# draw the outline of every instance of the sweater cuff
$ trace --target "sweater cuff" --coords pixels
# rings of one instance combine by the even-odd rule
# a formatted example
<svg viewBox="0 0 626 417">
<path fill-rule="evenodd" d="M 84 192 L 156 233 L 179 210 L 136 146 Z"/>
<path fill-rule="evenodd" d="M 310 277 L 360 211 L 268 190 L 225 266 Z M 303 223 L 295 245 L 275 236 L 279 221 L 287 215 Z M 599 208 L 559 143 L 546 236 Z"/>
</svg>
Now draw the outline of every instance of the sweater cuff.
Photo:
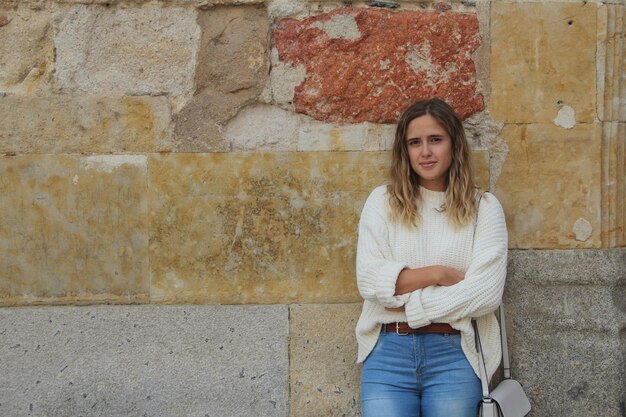
<svg viewBox="0 0 626 417">
<path fill-rule="evenodd" d="M 405 311 L 407 318 L 408 325 L 412 328 L 417 328 L 425 326 L 431 323 L 424 310 L 420 299 L 422 290 L 413 291 L 410 295 L 409 299 L 405 305 Z"/>
<path fill-rule="evenodd" d="M 381 272 L 376 284 L 375 294 L 380 304 L 385 307 L 393 308 L 402 307 L 405 301 L 404 297 L 398 297 L 394 295 L 396 290 L 396 284 L 399 273 L 405 268 L 407 267 L 405 264 L 396 262 L 389 262 Z"/>
</svg>

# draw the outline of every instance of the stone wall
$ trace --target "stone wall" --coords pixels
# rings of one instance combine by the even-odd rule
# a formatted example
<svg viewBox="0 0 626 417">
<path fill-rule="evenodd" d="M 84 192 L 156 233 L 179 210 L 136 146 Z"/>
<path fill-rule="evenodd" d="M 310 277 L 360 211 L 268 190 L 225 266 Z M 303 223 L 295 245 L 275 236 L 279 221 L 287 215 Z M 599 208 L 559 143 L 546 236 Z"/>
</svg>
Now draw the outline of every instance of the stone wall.
<svg viewBox="0 0 626 417">
<path fill-rule="evenodd" d="M 462 116 L 472 147 L 479 185 L 495 193 L 504 206 L 510 237 L 509 277 L 505 294 L 515 374 L 528 389 L 536 416 L 626 416 L 626 276 L 625 181 L 626 103 L 625 4 L 613 1 L 462 1 L 338 2 L 299 0 L 0 0 L 0 319 L 0 383 L 0 416 L 172 416 L 359 416 L 359 377 L 353 332 L 360 305 L 354 275 L 356 224 L 368 191 L 386 179 L 395 118 L 415 98 L 435 95 L 448 100 Z"/>
</svg>

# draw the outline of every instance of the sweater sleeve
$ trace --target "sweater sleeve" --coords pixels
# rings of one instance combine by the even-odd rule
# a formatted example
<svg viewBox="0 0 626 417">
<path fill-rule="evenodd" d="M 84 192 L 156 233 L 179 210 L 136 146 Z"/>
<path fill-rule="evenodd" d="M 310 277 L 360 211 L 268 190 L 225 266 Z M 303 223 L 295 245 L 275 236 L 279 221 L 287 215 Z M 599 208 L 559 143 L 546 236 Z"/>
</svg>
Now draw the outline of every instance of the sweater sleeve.
<svg viewBox="0 0 626 417">
<path fill-rule="evenodd" d="M 384 214 L 385 210 L 385 196 L 384 187 L 377 187 L 368 198 L 363 208 L 359 225 L 356 262 L 357 285 L 361 295 L 365 300 L 376 301 L 385 307 L 401 307 L 409 297 L 409 295 L 394 296 L 396 283 L 399 274 L 404 268 L 408 267 L 405 263 L 392 260 L 392 253 L 388 237 L 389 232 L 387 218 Z"/>
<path fill-rule="evenodd" d="M 478 317 L 496 310 L 501 301 L 506 275 L 508 238 L 503 210 L 497 199 L 492 194 L 485 194 L 479 212 L 474 239 L 474 245 L 471 263 L 465 274 L 464 280 L 452 286 L 432 286 L 412 292 L 406 304 L 405 308 L 409 325 L 414 328 L 422 327 L 432 322 L 440 322 L 449 323 L 467 317 Z"/>
</svg>

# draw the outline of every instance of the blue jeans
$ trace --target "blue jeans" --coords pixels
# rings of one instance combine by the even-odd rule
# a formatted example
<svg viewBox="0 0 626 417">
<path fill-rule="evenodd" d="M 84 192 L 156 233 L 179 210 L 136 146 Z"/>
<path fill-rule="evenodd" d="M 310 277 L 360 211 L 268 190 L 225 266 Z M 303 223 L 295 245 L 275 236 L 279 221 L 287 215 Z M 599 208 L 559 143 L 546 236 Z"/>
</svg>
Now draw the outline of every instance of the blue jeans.
<svg viewBox="0 0 626 417">
<path fill-rule="evenodd" d="M 401 335 L 391 332 L 381 332 L 377 344 L 365 361 L 362 370 L 361 392 L 362 396 L 362 417 L 477 417 L 478 404 L 482 396 L 480 380 L 473 371 L 461 348 L 461 336 L 457 334 L 438 334 L 434 333 Z"/>
</svg>

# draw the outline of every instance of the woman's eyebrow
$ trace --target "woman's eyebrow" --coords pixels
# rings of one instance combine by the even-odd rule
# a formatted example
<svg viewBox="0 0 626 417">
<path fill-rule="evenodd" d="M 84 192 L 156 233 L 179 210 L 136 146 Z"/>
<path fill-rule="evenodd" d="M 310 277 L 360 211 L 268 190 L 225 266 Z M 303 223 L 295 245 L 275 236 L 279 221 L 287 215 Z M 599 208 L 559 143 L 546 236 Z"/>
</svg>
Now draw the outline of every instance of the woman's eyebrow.
<svg viewBox="0 0 626 417">
<path fill-rule="evenodd" d="M 429 135 L 425 138 L 439 138 L 445 136 L 442 134 L 435 134 L 431 135 Z M 421 137 L 417 136 L 415 137 L 410 137 L 405 140 L 408 141 L 416 139 L 421 139 Z"/>
</svg>

